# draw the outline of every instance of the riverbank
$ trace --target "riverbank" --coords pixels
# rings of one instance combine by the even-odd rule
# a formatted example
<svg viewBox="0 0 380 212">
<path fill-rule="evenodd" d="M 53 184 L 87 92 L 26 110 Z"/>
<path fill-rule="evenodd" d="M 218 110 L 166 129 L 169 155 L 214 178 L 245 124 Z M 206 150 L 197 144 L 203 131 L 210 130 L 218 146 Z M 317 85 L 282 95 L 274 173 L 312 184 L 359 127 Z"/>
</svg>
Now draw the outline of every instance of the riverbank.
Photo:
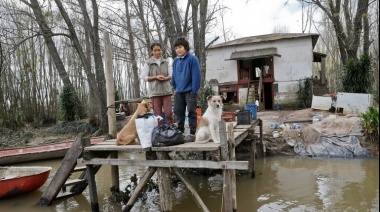
<svg viewBox="0 0 380 212">
<path fill-rule="evenodd" d="M 271 125 L 276 122 L 279 125 L 287 123 L 290 125 L 297 124 L 303 128 L 311 125 L 313 123 L 304 120 L 311 120 L 314 116 L 318 115 L 325 118 L 334 115 L 326 111 L 307 109 L 301 110 L 291 110 L 269 111 L 259 111 L 256 116 L 263 121 L 264 147 L 260 144 L 258 144 L 258 154 L 263 155 L 265 150 L 265 156 L 276 155 L 295 155 L 293 148 L 283 141 L 285 137 L 292 137 L 297 140 L 299 137 L 299 130 L 287 130 L 287 132 L 280 129 L 273 129 Z M 87 120 L 76 121 L 78 122 L 66 123 L 60 123 L 54 126 L 39 128 L 30 128 L 26 127 L 20 130 L 16 131 L 0 128 L 0 148 L 10 148 L 26 146 L 35 146 L 72 140 L 80 133 L 86 132 Z M 363 148 L 367 149 L 373 156 L 379 156 L 378 144 L 366 142 L 366 136 L 357 136 Z M 126 119 L 117 120 L 118 129 L 120 129 L 128 122 L 129 117 L 124 118 Z M 274 130 L 280 133 L 279 137 L 274 137 L 273 134 Z M 244 152 L 246 147 L 242 144 L 242 150 L 237 149 Z M 338 126 L 335 130 L 339 131 L 342 126 Z M 333 127 L 331 130 L 334 131 Z"/>
</svg>

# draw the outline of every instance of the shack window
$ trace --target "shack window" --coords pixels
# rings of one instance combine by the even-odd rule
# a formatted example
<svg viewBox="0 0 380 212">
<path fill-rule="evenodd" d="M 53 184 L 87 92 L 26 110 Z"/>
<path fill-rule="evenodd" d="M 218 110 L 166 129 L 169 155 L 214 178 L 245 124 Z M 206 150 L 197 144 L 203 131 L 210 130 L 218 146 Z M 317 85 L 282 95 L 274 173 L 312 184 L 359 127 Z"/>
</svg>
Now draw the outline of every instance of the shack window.
<svg viewBox="0 0 380 212">
<path fill-rule="evenodd" d="M 238 103 L 238 92 L 239 86 L 237 85 L 220 85 L 218 86 L 219 94 L 220 95 L 224 97 L 224 99 L 223 103 Z"/>
</svg>

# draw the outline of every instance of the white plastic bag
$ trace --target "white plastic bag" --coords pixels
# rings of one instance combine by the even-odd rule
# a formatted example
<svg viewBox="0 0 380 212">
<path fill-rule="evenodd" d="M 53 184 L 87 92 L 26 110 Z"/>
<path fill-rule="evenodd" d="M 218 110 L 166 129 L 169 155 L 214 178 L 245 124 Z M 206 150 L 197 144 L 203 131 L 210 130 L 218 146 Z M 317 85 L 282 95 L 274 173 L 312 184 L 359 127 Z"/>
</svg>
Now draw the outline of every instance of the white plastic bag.
<svg viewBox="0 0 380 212">
<path fill-rule="evenodd" d="M 151 134 L 154 127 L 158 125 L 157 117 L 156 117 L 152 115 L 145 115 L 145 116 L 140 118 L 136 118 L 135 122 L 138 135 L 142 148 L 145 148 L 152 147 Z"/>
</svg>

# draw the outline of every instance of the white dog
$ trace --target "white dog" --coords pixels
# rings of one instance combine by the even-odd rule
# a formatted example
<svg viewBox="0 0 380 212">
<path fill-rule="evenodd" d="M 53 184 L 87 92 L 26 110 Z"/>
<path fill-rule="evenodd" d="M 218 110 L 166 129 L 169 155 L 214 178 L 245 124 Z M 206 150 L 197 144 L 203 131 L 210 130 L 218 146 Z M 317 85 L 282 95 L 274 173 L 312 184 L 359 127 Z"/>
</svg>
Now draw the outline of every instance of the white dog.
<svg viewBox="0 0 380 212">
<path fill-rule="evenodd" d="M 198 131 L 196 135 L 195 143 L 206 143 L 210 140 L 212 139 L 214 143 L 220 143 L 219 126 L 219 121 L 221 121 L 223 106 L 223 98 L 220 96 L 209 96 L 208 98 L 207 96 L 208 103 L 208 107 L 204 114 L 202 115 Z"/>
</svg>

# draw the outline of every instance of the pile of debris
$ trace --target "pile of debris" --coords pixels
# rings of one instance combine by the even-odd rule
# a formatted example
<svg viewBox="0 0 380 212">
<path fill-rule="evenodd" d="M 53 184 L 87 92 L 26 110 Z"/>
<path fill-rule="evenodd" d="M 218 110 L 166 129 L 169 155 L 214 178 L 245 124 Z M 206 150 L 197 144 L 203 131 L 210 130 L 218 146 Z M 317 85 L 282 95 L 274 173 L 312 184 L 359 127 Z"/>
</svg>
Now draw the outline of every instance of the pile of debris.
<svg viewBox="0 0 380 212">
<path fill-rule="evenodd" d="M 333 157 L 356 158 L 364 158 L 371 157 L 371 155 L 366 149 L 362 147 L 358 138 L 363 137 L 364 133 L 361 122 L 361 118 L 356 115 L 350 114 L 345 116 L 341 116 L 334 114 L 327 114 L 323 115 L 319 114 L 305 113 L 308 115 L 313 117 L 307 117 L 305 123 L 292 123 L 284 117 L 282 117 L 282 122 L 269 122 L 269 130 L 267 129 L 265 139 L 269 151 L 278 150 L 273 143 L 282 143 L 283 148 L 285 145 L 293 147 L 294 153 L 301 156 L 316 157 Z M 281 144 L 276 145 L 281 147 Z"/>
</svg>

